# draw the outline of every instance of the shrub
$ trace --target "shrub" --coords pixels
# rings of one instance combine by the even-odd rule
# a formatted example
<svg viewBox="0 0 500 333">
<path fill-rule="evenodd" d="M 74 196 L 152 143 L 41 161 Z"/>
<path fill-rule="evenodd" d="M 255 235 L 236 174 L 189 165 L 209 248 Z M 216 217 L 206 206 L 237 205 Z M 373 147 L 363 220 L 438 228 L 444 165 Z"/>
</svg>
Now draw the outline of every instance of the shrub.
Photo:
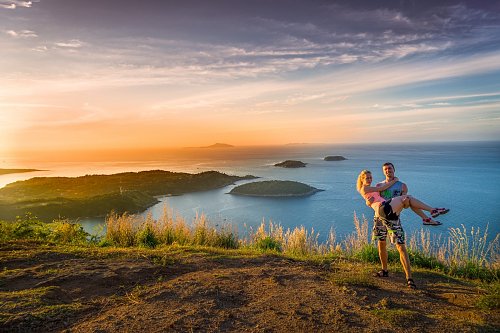
<svg viewBox="0 0 500 333">
<path fill-rule="evenodd" d="M 48 225 L 51 231 L 48 238 L 54 242 L 63 243 L 85 243 L 89 234 L 83 230 L 82 226 L 75 223 L 71 223 L 67 220 L 58 220 Z"/>
<path fill-rule="evenodd" d="M 255 242 L 255 247 L 260 250 L 265 251 L 269 250 L 273 251 L 280 252 L 282 251 L 281 247 L 281 243 L 278 241 L 269 236 L 266 236 L 266 237 L 259 239 Z"/>
<path fill-rule="evenodd" d="M 136 218 L 125 213 L 122 215 L 118 215 L 115 213 L 111 213 L 106 219 L 106 239 L 113 243 L 115 245 L 120 246 L 127 247 L 135 245 L 136 241 L 136 230 L 135 226 L 138 222 Z"/>
<path fill-rule="evenodd" d="M 15 221 L 11 222 L 7 221 L 2 221 L 0 224 L 0 238 L 3 241 L 24 239 L 27 240 L 46 240 L 51 232 L 47 225 L 41 221 L 35 216 L 28 212 L 24 217 L 17 216 Z"/>
<path fill-rule="evenodd" d="M 148 222 L 147 221 L 137 233 L 137 244 L 142 247 L 153 248 L 155 248 L 159 243 L 154 229 L 151 223 Z"/>
</svg>

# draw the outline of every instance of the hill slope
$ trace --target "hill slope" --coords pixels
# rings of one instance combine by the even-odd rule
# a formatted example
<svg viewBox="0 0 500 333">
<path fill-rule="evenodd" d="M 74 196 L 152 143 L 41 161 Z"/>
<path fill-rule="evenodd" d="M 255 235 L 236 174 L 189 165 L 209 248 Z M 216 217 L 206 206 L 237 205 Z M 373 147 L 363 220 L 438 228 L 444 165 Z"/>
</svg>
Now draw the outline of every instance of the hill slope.
<svg viewBox="0 0 500 333">
<path fill-rule="evenodd" d="M 0 262 L 3 268 L 0 287 L 0 302 L 3 306 L 0 321 L 1 331 L 57 332 L 68 330 L 76 332 L 284 332 L 497 332 L 500 328 L 500 317 L 498 309 L 484 310 L 474 306 L 485 291 L 466 280 L 458 280 L 431 271 L 416 271 L 415 280 L 420 289 L 412 290 L 405 288 L 403 273 L 391 271 L 390 277 L 385 279 L 371 277 L 370 269 L 376 269 L 363 263 L 341 260 L 316 263 L 294 260 L 283 257 L 197 249 L 146 250 L 76 249 L 57 249 L 19 242 L 1 245 Z"/>
<path fill-rule="evenodd" d="M 213 189 L 226 186 L 239 180 L 256 178 L 252 176 L 238 177 L 212 171 L 195 174 L 170 172 L 161 170 L 121 173 L 110 175 L 90 175 L 79 177 L 37 177 L 9 184 L 0 190 L 0 218 L 11 219 L 28 211 L 42 218 L 73 217 L 102 216 L 113 210 L 119 213 L 127 211 L 136 212 L 144 210 L 157 202 L 154 196 L 163 195 L 180 195 L 186 193 Z"/>
</svg>

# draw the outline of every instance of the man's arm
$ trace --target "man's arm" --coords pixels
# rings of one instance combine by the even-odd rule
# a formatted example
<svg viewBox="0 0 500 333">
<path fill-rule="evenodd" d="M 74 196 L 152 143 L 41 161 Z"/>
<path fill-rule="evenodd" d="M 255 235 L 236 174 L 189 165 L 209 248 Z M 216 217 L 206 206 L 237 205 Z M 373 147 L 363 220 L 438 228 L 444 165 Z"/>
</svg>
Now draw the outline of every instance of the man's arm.
<svg viewBox="0 0 500 333">
<path fill-rule="evenodd" d="M 402 183 L 402 195 L 406 195 L 408 192 L 408 188 L 406 184 L 404 183 Z"/>
</svg>

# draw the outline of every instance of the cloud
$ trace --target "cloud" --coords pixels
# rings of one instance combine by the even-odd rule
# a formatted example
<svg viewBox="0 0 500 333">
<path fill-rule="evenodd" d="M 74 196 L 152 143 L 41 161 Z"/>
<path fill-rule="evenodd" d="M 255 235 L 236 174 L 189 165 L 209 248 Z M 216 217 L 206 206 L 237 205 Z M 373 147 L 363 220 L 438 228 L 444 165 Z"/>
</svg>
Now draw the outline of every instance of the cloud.
<svg viewBox="0 0 500 333">
<path fill-rule="evenodd" d="M 14 38 L 35 38 L 39 36 L 33 31 L 29 30 L 24 30 L 16 31 L 12 30 L 9 30 L 5 31 L 6 34 Z"/>
<path fill-rule="evenodd" d="M 40 52 L 46 52 L 48 51 L 48 47 L 44 45 L 40 45 L 42 46 L 38 46 L 34 48 L 32 48 L 33 51 Z"/>
<path fill-rule="evenodd" d="M 429 104 L 432 106 L 447 106 L 451 105 L 450 103 L 440 102 L 436 103 Z"/>
<path fill-rule="evenodd" d="M 31 8 L 33 4 L 33 2 L 39 2 L 37 1 L 27 1 L 11 0 L 7 1 L 3 0 L 0 0 L 0 8 L 11 9 L 15 9 L 18 7 Z"/>
<path fill-rule="evenodd" d="M 71 39 L 71 40 L 64 42 L 57 42 L 53 44 L 56 46 L 62 48 L 80 48 L 85 45 L 84 44 L 83 42 L 77 39 Z"/>
</svg>

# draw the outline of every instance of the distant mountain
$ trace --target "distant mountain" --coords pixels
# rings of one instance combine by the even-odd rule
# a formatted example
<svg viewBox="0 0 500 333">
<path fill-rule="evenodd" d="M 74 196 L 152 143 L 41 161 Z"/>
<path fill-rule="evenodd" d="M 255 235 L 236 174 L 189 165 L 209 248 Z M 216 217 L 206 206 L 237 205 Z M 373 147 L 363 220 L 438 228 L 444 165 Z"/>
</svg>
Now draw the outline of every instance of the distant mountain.
<svg viewBox="0 0 500 333">
<path fill-rule="evenodd" d="M 44 171 L 46 170 L 30 169 L 6 169 L 0 168 L 0 175 L 15 173 L 22 173 L 31 172 L 40 171 Z"/>
<path fill-rule="evenodd" d="M 215 144 L 207 146 L 188 147 L 183 147 L 186 149 L 204 149 L 221 148 L 232 148 L 236 146 L 234 146 L 229 144 L 221 143 L 215 143 Z"/>
<path fill-rule="evenodd" d="M 200 148 L 230 148 L 234 147 L 233 145 L 222 143 L 216 143 L 214 144 L 209 146 L 199 147 Z"/>
</svg>

